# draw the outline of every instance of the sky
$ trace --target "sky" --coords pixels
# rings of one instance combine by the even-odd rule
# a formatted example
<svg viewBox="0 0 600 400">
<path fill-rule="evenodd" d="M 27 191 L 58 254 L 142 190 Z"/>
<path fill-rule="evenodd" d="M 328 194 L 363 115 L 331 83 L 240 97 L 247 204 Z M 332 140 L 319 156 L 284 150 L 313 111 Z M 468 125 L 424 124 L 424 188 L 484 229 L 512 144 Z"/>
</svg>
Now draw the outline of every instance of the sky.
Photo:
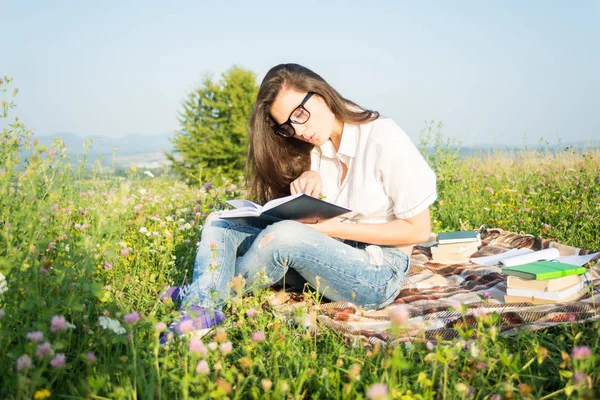
<svg viewBox="0 0 600 400">
<path fill-rule="evenodd" d="M 442 121 L 442 133 L 466 146 L 485 145 L 555 143 L 600 138 L 600 1 L 507 1 L 297 1 L 105 1 L 101 2 L 0 0 L 0 75 L 12 76 L 19 91 L 14 112 L 37 136 L 68 132 L 83 136 L 100 135 L 119 137 L 129 134 L 154 135 L 179 130 L 177 114 L 186 95 L 201 84 L 205 75 L 217 79 L 234 64 L 255 72 L 259 84 L 268 70 L 279 63 L 295 62 L 314 70 L 345 97 L 394 119 L 416 143 L 428 120 Z"/>
</svg>

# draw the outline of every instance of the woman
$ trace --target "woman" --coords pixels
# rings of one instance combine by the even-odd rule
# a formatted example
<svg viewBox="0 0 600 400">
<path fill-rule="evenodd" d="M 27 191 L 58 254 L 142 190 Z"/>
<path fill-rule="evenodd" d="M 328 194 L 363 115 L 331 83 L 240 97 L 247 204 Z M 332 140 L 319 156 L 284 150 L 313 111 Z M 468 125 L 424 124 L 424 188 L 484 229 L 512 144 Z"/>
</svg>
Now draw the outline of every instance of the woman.
<svg viewBox="0 0 600 400">
<path fill-rule="evenodd" d="M 219 218 L 218 212 L 209 215 L 203 228 L 194 268 L 193 281 L 181 295 L 183 315 L 170 326 L 179 334 L 192 330 L 201 335 L 226 317 L 219 309 L 230 295 L 230 283 L 235 275 L 242 275 L 249 287 L 268 286 L 281 280 L 288 271 L 294 271 L 332 301 L 350 301 L 367 309 L 378 309 L 391 303 L 398 294 L 408 269 L 413 244 L 427 241 L 430 233 L 429 207 L 436 199 L 436 176 L 406 134 L 393 122 L 344 98 L 316 73 L 298 64 L 280 64 L 271 69 L 261 83 L 250 121 L 246 184 L 253 200 L 263 203 L 274 198 L 301 192 L 315 197 L 324 196 L 325 200 L 353 210 L 343 216 L 313 223 L 288 220 L 271 224 L 264 229 Z"/>
</svg>

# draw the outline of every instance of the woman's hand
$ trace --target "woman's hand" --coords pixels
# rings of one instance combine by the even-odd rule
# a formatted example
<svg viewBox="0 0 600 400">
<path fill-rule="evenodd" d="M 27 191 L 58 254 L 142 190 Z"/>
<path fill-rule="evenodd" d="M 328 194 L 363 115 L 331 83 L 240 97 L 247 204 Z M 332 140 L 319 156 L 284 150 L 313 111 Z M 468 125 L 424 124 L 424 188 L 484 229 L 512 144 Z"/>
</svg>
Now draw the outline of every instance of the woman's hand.
<svg viewBox="0 0 600 400">
<path fill-rule="evenodd" d="M 304 193 L 310 196 L 317 198 L 321 195 L 322 185 L 322 181 L 321 177 L 318 172 L 314 171 L 306 171 L 290 184 L 290 191 L 292 195 L 299 193 Z"/>
</svg>

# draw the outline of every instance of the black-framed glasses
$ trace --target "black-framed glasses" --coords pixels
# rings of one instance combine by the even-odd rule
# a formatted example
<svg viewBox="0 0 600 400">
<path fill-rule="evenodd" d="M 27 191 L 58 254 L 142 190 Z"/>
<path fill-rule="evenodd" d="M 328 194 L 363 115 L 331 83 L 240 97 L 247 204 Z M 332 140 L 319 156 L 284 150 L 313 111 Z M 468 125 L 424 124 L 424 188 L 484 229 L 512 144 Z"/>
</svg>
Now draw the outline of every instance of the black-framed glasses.
<svg viewBox="0 0 600 400">
<path fill-rule="evenodd" d="M 302 101 L 300 105 L 293 110 L 289 117 L 287 121 L 280 125 L 276 129 L 276 133 L 284 137 L 290 137 L 294 136 L 296 132 L 294 126 L 293 128 L 292 123 L 299 124 L 303 124 L 307 122 L 310 117 L 310 113 L 304 106 L 314 93 L 309 91 Z"/>
</svg>

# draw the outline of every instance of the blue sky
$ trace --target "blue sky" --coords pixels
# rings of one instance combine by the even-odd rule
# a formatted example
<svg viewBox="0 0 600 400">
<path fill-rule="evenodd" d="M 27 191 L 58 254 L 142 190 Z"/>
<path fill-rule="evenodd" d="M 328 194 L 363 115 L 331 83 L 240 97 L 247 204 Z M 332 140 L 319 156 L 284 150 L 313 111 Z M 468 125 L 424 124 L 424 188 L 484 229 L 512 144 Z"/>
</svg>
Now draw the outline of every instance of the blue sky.
<svg viewBox="0 0 600 400">
<path fill-rule="evenodd" d="M 282 62 L 296 62 L 313 69 L 346 97 L 395 119 L 415 142 L 428 119 L 443 121 L 443 133 L 466 144 L 535 144 L 542 138 L 551 143 L 600 137 L 600 1 L 400 1 L 308 1 L 294 2 L 266 1 L 173 1 L 117 1 L 93 2 L 0 1 L 0 36 L 4 39 L 0 55 L 0 75 L 11 75 L 20 91 L 16 113 L 38 136 L 68 131 L 82 136 L 101 135 L 117 137 L 132 133 L 150 135 L 178 130 L 177 113 L 186 94 L 199 84 L 207 73 L 217 78 L 235 63 L 256 73 L 259 82 L 270 67 Z"/>
</svg>

